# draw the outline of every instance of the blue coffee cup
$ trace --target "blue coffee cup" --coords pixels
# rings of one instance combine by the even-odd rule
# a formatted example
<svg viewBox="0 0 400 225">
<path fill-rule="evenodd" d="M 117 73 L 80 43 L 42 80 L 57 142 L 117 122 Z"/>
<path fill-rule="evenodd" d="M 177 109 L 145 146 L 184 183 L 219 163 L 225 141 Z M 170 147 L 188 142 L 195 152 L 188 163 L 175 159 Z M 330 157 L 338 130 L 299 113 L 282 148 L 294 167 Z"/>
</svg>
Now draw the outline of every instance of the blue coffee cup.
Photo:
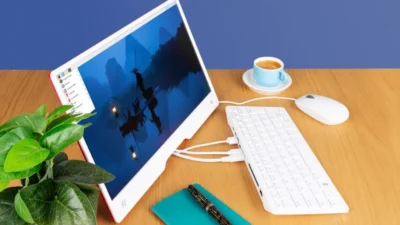
<svg viewBox="0 0 400 225">
<path fill-rule="evenodd" d="M 254 79 L 257 83 L 258 84 L 265 87 L 274 87 L 278 85 L 280 83 L 284 82 L 288 79 L 288 75 L 284 70 L 284 63 L 279 59 L 275 57 L 261 57 L 254 60 L 253 71 L 253 75 Z M 258 64 L 264 61 L 271 61 L 277 66 L 268 68 L 264 67 L 260 67 Z"/>
</svg>

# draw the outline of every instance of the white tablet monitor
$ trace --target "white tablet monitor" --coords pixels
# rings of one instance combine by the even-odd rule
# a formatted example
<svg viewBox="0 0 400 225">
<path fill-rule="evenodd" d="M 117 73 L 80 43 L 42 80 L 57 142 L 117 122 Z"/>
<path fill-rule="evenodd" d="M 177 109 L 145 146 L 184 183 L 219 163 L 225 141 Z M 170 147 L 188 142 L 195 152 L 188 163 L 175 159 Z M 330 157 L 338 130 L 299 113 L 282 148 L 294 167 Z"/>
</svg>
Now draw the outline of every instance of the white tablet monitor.
<svg viewBox="0 0 400 225">
<path fill-rule="evenodd" d="M 87 161 L 94 163 L 115 175 L 115 179 L 108 183 L 100 185 L 101 191 L 115 221 L 120 223 L 164 170 L 168 159 L 184 139 L 190 139 L 216 108 L 219 103 L 179 2 L 174 0 L 169 0 L 50 73 L 50 79 L 62 104 L 74 105 L 70 112 L 97 112 L 94 116 L 82 122 L 93 124 L 85 129 L 84 136 L 79 143 Z"/>
</svg>

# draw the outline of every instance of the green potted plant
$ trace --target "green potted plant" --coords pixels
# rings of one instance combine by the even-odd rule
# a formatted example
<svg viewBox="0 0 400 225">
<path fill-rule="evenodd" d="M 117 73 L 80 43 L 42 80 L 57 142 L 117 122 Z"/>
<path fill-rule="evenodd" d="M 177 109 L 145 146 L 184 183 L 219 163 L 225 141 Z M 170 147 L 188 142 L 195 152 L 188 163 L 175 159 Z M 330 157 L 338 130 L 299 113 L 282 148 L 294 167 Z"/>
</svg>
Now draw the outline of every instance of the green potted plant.
<svg viewBox="0 0 400 225">
<path fill-rule="evenodd" d="M 68 224 L 96 224 L 96 219 L 99 190 L 95 185 L 108 182 L 114 179 L 114 176 L 96 165 L 84 161 L 74 160 L 69 160 L 66 154 L 61 151 L 82 138 L 84 131 L 90 124 L 78 124 L 95 114 L 80 114 L 66 113 L 73 107 L 68 105 L 58 107 L 48 114 L 47 107 L 43 104 L 33 113 L 15 116 L 0 126 L 0 224 L 15 225 L 30 224 L 45 225 Z M 21 186 L 6 188 L 11 180 L 21 180 Z"/>
</svg>

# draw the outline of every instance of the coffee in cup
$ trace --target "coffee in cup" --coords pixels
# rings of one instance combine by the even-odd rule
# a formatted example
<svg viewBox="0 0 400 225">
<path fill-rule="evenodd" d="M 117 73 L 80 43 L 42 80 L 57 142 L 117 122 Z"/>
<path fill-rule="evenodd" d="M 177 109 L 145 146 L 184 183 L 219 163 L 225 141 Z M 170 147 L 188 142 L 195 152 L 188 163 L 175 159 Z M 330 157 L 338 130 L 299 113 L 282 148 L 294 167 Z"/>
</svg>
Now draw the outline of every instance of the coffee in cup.
<svg viewBox="0 0 400 225">
<path fill-rule="evenodd" d="M 271 60 L 264 60 L 257 62 L 256 65 L 261 68 L 264 69 L 277 69 L 281 67 L 281 64 L 278 62 Z"/>
<path fill-rule="evenodd" d="M 284 63 L 279 59 L 275 57 L 261 57 L 254 60 L 253 67 L 253 76 L 256 82 L 260 85 L 266 87 L 272 87 L 277 86 L 280 82 L 284 82 L 288 79 L 288 75 L 284 70 Z"/>
</svg>

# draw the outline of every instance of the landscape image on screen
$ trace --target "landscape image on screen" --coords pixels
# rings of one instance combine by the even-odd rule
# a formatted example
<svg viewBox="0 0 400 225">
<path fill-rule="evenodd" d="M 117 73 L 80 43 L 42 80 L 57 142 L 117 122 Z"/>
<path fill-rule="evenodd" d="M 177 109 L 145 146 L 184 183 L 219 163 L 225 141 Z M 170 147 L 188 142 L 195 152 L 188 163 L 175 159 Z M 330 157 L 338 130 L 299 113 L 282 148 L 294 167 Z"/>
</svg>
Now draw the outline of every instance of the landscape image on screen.
<svg viewBox="0 0 400 225">
<path fill-rule="evenodd" d="M 95 107 L 96 115 L 82 122 L 93 124 L 85 129 L 84 138 L 96 164 L 115 175 L 115 180 L 105 184 L 112 199 L 114 198 L 145 164 L 209 93 L 210 89 L 177 7 L 174 6 L 93 58 L 78 68 Z"/>
</svg>

